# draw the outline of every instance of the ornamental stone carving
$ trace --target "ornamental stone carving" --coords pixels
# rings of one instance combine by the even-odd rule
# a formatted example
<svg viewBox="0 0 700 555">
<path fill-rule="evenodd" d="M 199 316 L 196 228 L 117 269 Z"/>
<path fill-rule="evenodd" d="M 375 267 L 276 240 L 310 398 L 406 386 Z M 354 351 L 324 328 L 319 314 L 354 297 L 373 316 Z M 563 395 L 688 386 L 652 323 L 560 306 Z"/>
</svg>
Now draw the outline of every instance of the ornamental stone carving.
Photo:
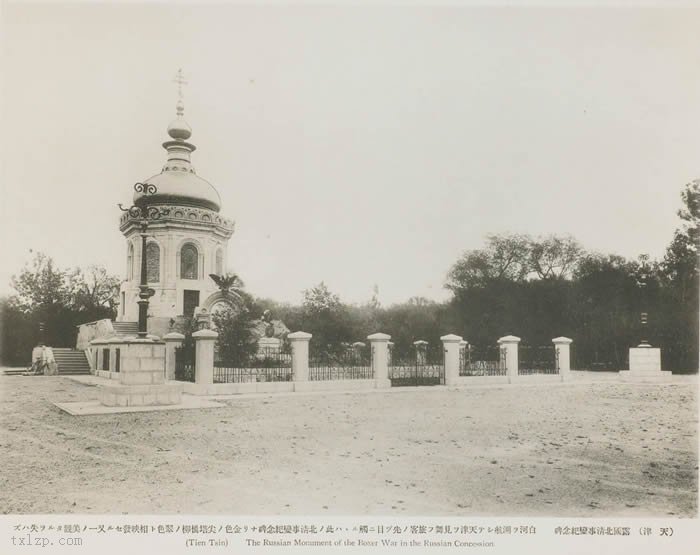
<svg viewBox="0 0 700 555">
<path fill-rule="evenodd" d="M 189 208 L 185 209 L 174 205 L 159 206 L 158 208 L 169 209 L 168 215 L 160 218 L 158 222 L 179 222 L 196 223 L 219 229 L 228 235 L 233 233 L 235 225 L 232 220 L 222 217 L 214 211 L 201 208 Z M 132 216 L 125 212 L 120 219 L 120 229 L 122 232 L 131 225 L 138 224 L 139 219 Z"/>
</svg>

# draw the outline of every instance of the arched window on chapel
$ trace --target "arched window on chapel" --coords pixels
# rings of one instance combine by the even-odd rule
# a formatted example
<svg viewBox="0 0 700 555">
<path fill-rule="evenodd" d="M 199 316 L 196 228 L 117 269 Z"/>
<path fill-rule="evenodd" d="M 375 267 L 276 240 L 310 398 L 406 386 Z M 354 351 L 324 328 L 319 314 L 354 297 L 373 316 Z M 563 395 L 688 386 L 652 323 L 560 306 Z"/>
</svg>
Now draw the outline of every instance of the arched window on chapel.
<svg viewBox="0 0 700 555">
<path fill-rule="evenodd" d="M 149 242 L 146 247 L 147 283 L 156 283 L 160 282 L 160 249 L 157 243 L 153 242 Z"/>
<path fill-rule="evenodd" d="M 196 247 L 193 244 L 189 243 L 183 246 L 181 250 L 181 261 L 180 275 L 181 279 L 198 279 L 198 252 Z"/>
<path fill-rule="evenodd" d="M 215 269 L 215 273 L 220 276 L 223 275 L 223 253 L 221 248 L 220 248 L 216 250 Z"/>
</svg>

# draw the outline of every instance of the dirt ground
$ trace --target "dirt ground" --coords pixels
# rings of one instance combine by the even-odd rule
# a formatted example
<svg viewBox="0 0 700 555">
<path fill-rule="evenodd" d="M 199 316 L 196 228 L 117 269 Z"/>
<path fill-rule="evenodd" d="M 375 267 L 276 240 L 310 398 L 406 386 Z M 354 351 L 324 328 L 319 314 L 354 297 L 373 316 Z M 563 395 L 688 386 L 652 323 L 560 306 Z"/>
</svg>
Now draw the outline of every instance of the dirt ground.
<svg viewBox="0 0 700 555">
<path fill-rule="evenodd" d="M 293 514 L 500 515 L 562 516 L 696 516 L 698 464 L 696 385 L 560 384 L 490 387 L 456 391 L 439 388 L 403 388 L 381 393 L 282 395 L 227 399 L 225 408 L 75 417 L 62 412 L 50 402 L 96 399 L 96 389 L 65 378 L 0 376 L 0 508 L 3 513 Z"/>
</svg>

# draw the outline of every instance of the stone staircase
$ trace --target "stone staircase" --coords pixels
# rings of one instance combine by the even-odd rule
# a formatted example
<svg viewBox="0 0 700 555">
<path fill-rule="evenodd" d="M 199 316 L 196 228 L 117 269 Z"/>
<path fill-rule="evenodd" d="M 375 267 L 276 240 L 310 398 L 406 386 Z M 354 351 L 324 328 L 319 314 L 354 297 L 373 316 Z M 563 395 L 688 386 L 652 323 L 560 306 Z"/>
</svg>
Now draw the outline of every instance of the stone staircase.
<svg viewBox="0 0 700 555">
<path fill-rule="evenodd" d="M 68 348 L 52 348 L 54 357 L 58 367 L 58 375 L 73 375 L 90 374 L 90 368 L 84 351 Z"/>
<path fill-rule="evenodd" d="M 136 335 L 138 332 L 138 322 L 119 322 L 113 321 L 112 324 L 113 328 L 117 335 Z"/>
</svg>

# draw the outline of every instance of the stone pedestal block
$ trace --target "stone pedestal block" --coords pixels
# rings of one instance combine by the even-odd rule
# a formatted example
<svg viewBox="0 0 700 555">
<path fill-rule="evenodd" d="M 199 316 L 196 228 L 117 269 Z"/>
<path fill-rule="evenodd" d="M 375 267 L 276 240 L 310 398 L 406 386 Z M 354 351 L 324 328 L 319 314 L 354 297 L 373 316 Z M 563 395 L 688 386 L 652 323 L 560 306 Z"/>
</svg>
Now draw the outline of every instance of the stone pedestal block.
<svg viewBox="0 0 700 555">
<path fill-rule="evenodd" d="M 128 338 L 113 338 L 108 341 L 110 352 L 110 367 L 111 375 L 118 375 L 118 383 L 98 387 L 98 396 L 101 403 L 107 406 L 142 406 L 179 404 L 181 400 L 182 388 L 181 384 L 165 384 L 165 343 L 152 339 Z"/>
<path fill-rule="evenodd" d="M 99 401 L 106 406 L 138 406 L 171 405 L 180 404 L 183 386 L 179 384 L 141 385 L 123 385 L 118 384 L 114 385 L 100 386 L 98 394 Z"/>
<path fill-rule="evenodd" d="M 670 379 L 673 374 L 669 371 L 661 371 L 661 352 L 660 348 L 646 347 L 629 348 L 629 370 L 624 370 L 619 372 L 619 376 L 623 380 L 660 381 L 665 381 Z"/>
<path fill-rule="evenodd" d="M 258 341 L 258 352 L 262 353 L 269 352 L 278 352 L 281 348 L 281 339 L 274 337 L 261 337 Z"/>
</svg>

